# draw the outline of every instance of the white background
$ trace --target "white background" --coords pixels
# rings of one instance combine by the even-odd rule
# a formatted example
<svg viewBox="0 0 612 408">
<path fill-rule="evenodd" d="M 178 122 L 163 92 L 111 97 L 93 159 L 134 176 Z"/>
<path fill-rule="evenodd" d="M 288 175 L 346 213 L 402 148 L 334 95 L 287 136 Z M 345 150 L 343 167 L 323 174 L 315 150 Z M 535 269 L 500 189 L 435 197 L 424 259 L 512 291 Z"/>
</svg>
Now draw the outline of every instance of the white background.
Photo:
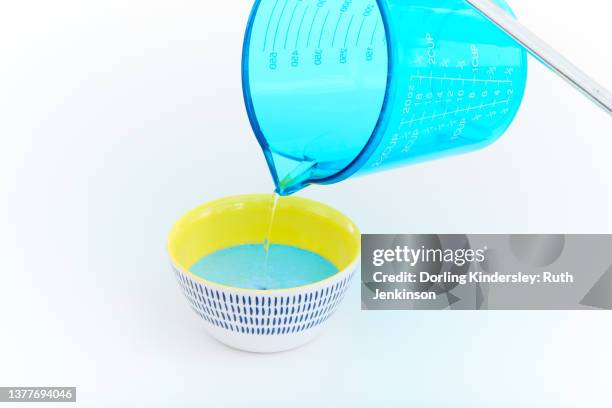
<svg viewBox="0 0 612 408">
<path fill-rule="evenodd" d="M 154 0 L 56 1 L 0 0 L 0 357 L 0 385 L 77 385 L 79 407 L 131 406 L 322 406 L 513 407 L 609 407 L 612 403 L 612 315 L 608 312 L 397 312 L 361 312 L 357 283 L 328 329 L 318 340 L 296 351 L 274 355 L 253 355 L 230 350 L 207 336 L 197 316 L 189 310 L 168 267 L 164 248 L 167 230 L 183 212 L 205 201 L 231 194 L 272 191 L 272 184 L 244 111 L 240 83 L 241 45 L 251 1 Z M 331 187 L 313 187 L 300 194 L 329 203 L 349 214 L 366 233 L 612 233 L 612 120 L 532 59 L 527 97 L 514 125 L 496 145 L 476 153 L 348 181 Z M 518 17 L 604 84 L 612 89 L 610 3 L 605 0 L 512 0 Z"/>
</svg>

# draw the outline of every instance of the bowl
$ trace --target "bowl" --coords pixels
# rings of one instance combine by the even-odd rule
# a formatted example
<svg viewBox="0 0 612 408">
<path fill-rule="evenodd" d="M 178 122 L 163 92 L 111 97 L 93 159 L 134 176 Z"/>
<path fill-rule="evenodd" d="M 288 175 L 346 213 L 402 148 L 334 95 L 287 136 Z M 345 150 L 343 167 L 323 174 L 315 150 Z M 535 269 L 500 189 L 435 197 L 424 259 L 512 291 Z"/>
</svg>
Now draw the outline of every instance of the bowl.
<svg viewBox="0 0 612 408">
<path fill-rule="evenodd" d="M 216 251 L 238 245 L 263 243 L 267 235 L 274 196 L 269 194 L 226 197 L 197 207 L 180 218 L 171 230 L 168 241 L 168 250 L 175 275 L 189 305 L 202 320 L 208 333 L 221 342 L 233 348 L 253 352 L 277 352 L 296 348 L 310 341 L 322 330 L 341 302 L 360 263 L 360 231 L 350 219 L 335 209 L 315 201 L 298 197 L 279 197 L 270 240 L 272 244 L 289 245 L 307 250 L 322 256 L 334 264 L 339 272 L 319 282 L 293 288 L 264 290 L 237 288 L 209 281 L 190 272 L 190 268 L 203 257 Z"/>
</svg>

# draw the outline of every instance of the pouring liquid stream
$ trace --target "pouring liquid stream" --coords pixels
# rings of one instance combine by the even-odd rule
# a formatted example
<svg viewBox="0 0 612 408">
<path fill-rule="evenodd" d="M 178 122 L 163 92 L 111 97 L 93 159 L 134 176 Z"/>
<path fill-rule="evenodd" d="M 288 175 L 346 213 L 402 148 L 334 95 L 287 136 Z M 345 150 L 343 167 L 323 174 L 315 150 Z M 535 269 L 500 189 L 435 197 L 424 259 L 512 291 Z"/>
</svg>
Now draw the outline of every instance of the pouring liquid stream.
<svg viewBox="0 0 612 408">
<path fill-rule="evenodd" d="M 269 275 L 269 259 L 271 247 L 271 236 L 273 228 L 274 220 L 278 203 L 279 197 L 279 193 L 274 193 L 273 197 L 273 201 L 271 207 L 268 229 L 264 240 L 263 247 L 265 252 L 264 265 L 263 271 L 264 275 L 261 278 L 263 289 L 265 289 L 267 285 L 265 283 Z"/>
</svg>

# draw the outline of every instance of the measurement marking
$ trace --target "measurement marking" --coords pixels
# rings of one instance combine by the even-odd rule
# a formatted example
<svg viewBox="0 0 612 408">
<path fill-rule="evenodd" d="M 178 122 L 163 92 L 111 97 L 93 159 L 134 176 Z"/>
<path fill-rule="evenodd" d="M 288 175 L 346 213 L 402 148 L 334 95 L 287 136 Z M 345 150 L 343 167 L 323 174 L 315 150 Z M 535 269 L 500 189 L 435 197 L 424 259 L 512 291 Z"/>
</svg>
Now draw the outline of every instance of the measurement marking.
<svg viewBox="0 0 612 408">
<path fill-rule="evenodd" d="M 289 33 L 295 14 L 297 9 L 299 5 L 299 3 L 296 3 L 296 4 L 290 18 L 285 35 L 284 48 L 285 49 L 287 48 L 287 44 L 289 35 Z"/>
<path fill-rule="evenodd" d="M 339 17 L 335 27 L 331 45 L 333 49 L 334 46 L 337 32 L 337 31 L 339 27 L 341 21 L 344 15 L 344 13 L 342 13 Z"/>
<path fill-rule="evenodd" d="M 361 34 L 366 18 L 367 17 L 363 17 L 362 21 L 359 28 L 355 44 L 356 48 L 358 46 Z"/>
<path fill-rule="evenodd" d="M 285 0 L 285 3 L 281 11 L 276 28 L 274 37 L 273 46 L 273 51 L 277 50 L 276 49 L 277 36 L 285 10 L 289 1 L 290 0 Z"/>
<path fill-rule="evenodd" d="M 346 33 L 343 47 L 346 48 L 347 46 L 348 39 L 349 35 L 350 29 L 354 20 L 354 15 L 353 15 L 348 25 L 347 31 Z"/>
<path fill-rule="evenodd" d="M 331 11 L 328 11 L 321 27 L 321 32 L 319 37 L 318 46 L 319 50 L 321 47 L 321 43 L 324 32 L 325 26 Z"/>
<path fill-rule="evenodd" d="M 465 81 L 465 78 L 455 77 L 436 77 L 432 76 L 415 75 L 410 78 L 419 79 L 443 80 L 454 81 Z M 491 82 L 506 83 L 510 83 L 513 81 L 507 80 L 496 80 L 478 79 L 474 78 L 473 80 L 476 82 L 486 82 L 484 83 Z"/>
<path fill-rule="evenodd" d="M 370 44 L 370 48 L 373 44 L 374 40 L 376 31 L 378 27 L 379 23 L 379 21 L 376 21 L 376 23 L 372 33 Z"/>
<path fill-rule="evenodd" d="M 309 8 L 309 6 L 307 6 L 304 12 L 300 23 L 297 32 L 296 39 L 294 49 L 297 49 L 301 31 L 305 18 Z"/>
<path fill-rule="evenodd" d="M 263 49 L 264 52 L 266 49 L 267 41 L 269 30 L 273 16 L 279 0 L 276 0 L 276 1 L 272 9 L 272 11 L 269 18 L 265 34 Z"/>
<path fill-rule="evenodd" d="M 495 102 L 487 104 L 482 104 L 479 106 L 472 107 L 471 105 L 467 108 L 461 109 L 457 108 L 452 114 L 456 115 L 456 114 L 480 109 L 493 106 L 493 107 L 502 104 L 509 104 L 509 99 L 503 101 Z M 408 125 L 415 122 L 438 118 L 439 117 L 444 117 L 448 116 L 446 110 L 444 113 L 431 115 L 427 117 L 424 116 L 425 112 L 421 118 L 417 119 L 412 119 L 408 121 L 401 121 L 400 126 Z"/>
<path fill-rule="evenodd" d="M 314 14 L 313 20 L 312 20 L 308 35 L 306 47 L 308 48 L 310 43 L 310 40 L 311 36 L 315 21 L 320 10 L 320 8 L 317 8 L 316 12 Z"/>
</svg>

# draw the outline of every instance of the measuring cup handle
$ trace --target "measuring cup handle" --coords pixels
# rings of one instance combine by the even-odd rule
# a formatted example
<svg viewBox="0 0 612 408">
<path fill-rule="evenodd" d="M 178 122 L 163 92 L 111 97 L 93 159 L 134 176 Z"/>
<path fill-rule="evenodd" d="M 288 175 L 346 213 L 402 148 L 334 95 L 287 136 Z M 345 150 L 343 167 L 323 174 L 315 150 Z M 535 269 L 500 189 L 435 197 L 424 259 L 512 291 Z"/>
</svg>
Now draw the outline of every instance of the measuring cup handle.
<svg viewBox="0 0 612 408">
<path fill-rule="evenodd" d="M 548 44 L 490 0 L 465 0 L 472 6 L 530 52 L 536 58 L 602 108 L 610 115 L 612 115 L 612 95 L 605 87 L 594 80 Z"/>
</svg>

